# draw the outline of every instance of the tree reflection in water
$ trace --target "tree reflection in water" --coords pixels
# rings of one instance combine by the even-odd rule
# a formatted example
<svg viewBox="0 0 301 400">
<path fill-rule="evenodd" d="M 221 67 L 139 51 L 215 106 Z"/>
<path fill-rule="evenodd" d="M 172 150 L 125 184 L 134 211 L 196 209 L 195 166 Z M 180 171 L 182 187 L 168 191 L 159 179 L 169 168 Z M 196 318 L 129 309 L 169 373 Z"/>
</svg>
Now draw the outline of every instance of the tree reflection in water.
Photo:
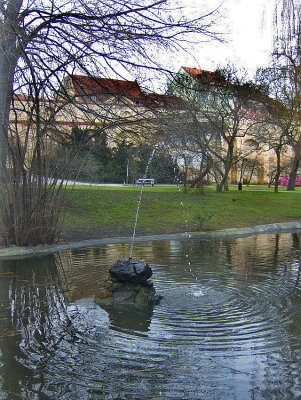
<svg viewBox="0 0 301 400">
<path fill-rule="evenodd" d="M 41 383 L 34 385 L 36 376 L 40 382 L 44 372 L 43 369 L 58 347 L 65 346 L 71 349 L 74 342 L 82 339 L 79 331 L 75 329 L 68 314 L 63 291 L 62 272 L 58 257 L 52 256 L 16 260 L 2 260 L 0 268 L 3 279 L 0 279 L 1 300 L 1 320 L 5 319 L 5 324 L 1 333 L 1 339 L 0 343 L 2 355 L 1 373 L 3 381 L 2 386 L 4 391 L 16 398 L 34 399 L 34 393 L 40 398 Z"/>
<path fill-rule="evenodd" d="M 68 298 L 74 296 L 69 289 L 70 283 L 65 273 L 66 262 L 73 262 L 72 258 L 64 256 L 63 263 L 60 254 L 44 257 L 28 258 L 16 260 L 4 260 L 0 261 L 1 320 L 5 322 L 0 329 L 0 343 L 1 355 L 0 374 L 2 378 L 2 391 L 0 395 L 6 393 L 9 399 L 26 399 L 31 400 L 48 398 L 52 393 L 56 393 L 55 398 L 62 389 L 62 396 L 69 391 L 67 386 L 71 384 L 69 375 L 73 368 L 77 377 L 73 380 L 78 384 L 81 378 L 82 369 L 87 364 L 86 355 L 78 354 L 89 352 L 89 343 L 94 340 L 95 328 L 98 319 L 102 322 L 108 318 L 104 316 L 105 312 L 91 300 L 81 301 L 68 305 Z M 153 307 L 148 308 L 146 314 L 138 310 L 129 310 L 113 307 L 108 310 L 110 323 L 114 327 L 118 329 L 135 328 L 139 331 L 147 331 L 151 320 Z M 94 315 L 87 317 L 86 311 L 87 307 Z M 133 328 L 133 317 L 136 324 Z"/>
</svg>

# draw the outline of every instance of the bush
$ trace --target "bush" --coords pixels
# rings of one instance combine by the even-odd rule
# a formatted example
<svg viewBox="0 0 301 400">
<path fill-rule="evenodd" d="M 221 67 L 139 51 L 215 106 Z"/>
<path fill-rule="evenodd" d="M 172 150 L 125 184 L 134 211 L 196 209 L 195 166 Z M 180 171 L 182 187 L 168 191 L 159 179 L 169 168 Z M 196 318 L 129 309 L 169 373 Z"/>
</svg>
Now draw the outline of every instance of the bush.
<svg viewBox="0 0 301 400">
<path fill-rule="evenodd" d="M 210 211 L 206 211 L 204 210 L 194 215 L 194 218 L 197 222 L 198 228 L 201 230 L 208 230 L 209 226 L 209 222 L 213 216 L 213 213 Z"/>
</svg>

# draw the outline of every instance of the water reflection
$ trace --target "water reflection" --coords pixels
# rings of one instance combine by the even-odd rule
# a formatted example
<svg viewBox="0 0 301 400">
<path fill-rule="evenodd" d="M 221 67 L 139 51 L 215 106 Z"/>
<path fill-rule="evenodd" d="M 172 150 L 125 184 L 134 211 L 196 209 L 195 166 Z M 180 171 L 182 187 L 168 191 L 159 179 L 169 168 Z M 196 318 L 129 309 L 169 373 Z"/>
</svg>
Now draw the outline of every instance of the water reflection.
<svg viewBox="0 0 301 400">
<path fill-rule="evenodd" d="M 1 373 L 3 381 L 3 390 L 16 396 L 27 395 L 23 387 L 24 379 L 30 381 L 34 379 L 35 374 L 32 366 L 42 358 L 44 353 L 50 353 L 65 334 L 66 328 L 70 326 L 70 320 L 66 311 L 66 307 L 55 263 L 53 257 L 13 261 L 2 261 L 0 285 L 2 302 L 1 306 L 1 320 L 6 322 L 1 327 L 1 348 L 2 358 Z"/>
<path fill-rule="evenodd" d="M 134 258 L 144 258 L 152 265 L 154 286 L 163 297 L 160 304 L 146 310 L 114 308 L 101 309 L 93 300 L 108 277 L 108 269 L 113 262 L 127 254 L 129 249 L 127 244 L 66 251 L 51 256 L 1 261 L 0 270 L 0 368 L 1 382 L 0 399 L 55 399 L 72 400 L 77 397 L 84 399 L 254 399 L 301 399 L 301 352 L 300 234 L 295 234 L 261 235 L 225 240 L 191 240 L 136 243 Z"/>
<path fill-rule="evenodd" d="M 102 305 L 101 307 L 108 312 L 109 322 L 111 327 L 116 327 L 114 328 L 138 333 L 141 332 L 148 332 L 151 323 L 154 307 L 154 305 L 148 304 L 150 305 L 137 306 L 133 304 L 115 304 L 110 306 L 106 306 Z"/>
</svg>

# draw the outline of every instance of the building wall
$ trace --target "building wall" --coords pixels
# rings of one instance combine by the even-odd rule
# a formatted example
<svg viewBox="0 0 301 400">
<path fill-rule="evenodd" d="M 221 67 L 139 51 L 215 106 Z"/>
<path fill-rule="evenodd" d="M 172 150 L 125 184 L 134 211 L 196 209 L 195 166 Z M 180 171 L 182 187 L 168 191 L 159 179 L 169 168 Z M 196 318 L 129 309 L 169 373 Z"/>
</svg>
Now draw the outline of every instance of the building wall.
<svg viewBox="0 0 301 400">
<path fill-rule="evenodd" d="M 236 183 L 240 182 L 255 184 L 269 183 L 271 179 L 273 168 L 276 164 L 276 155 L 271 146 L 248 132 L 252 130 L 252 125 L 257 125 L 264 116 L 265 112 L 262 108 L 260 103 L 254 101 L 250 110 L 244 110 L 244 117 L 240 122 L 240 132 L 235 140 L 234 162 L 229 177 L 229 183 Z M 176 76 L 169 86 L 168 93 L 182 97 L 189 102 L 199 107 L 201 116 L 206 119 L 206 115 L 203 111 L 215 113 L 219 106 L 216 99 L 216 107 L 214 110 L 214 101 L 212 101 L 212 96 L 218 96 L 218 90 L 228 91 L 227 83 L 215 83 L 211 81 L 206 83 L 206 75 L 203 83 L 199 82 L 189 73 L 182 67 Z M 290 165 L 292 157 L 292 152 L 290 146 L 285 146 L 282 150 L 282 166 Z M 268 126 L 269 136 L 272 138 L 278 135 L 276 126 Z M 221 145 L 221 151 L 225 150 L 227 145 L 222 138 Z M 211 80 L 215 73 L 209 72 L 207 78 Z M 231 94 L 228 99 L 231 101 Z"/>
<path fill-rule="evenodd" d="M 113 97 L 110 100 L 108 97 L 101 101 L 94 102 L 90 99 L 75 99 L 70 103 L 61 99 L 53 100 L 46 100 L 40 99 L 39 104 L 39 119 L 35 109 L 35 102 L 31 99 L 23 96 L 15 97 L 10 115 L 10 136 L 9 140 L 17 146 L 22 146 L 27 154 L 27 160 L 31 159 L 32 151 L 37 141 L 38 134 L 43 136 L 44 143 L 48 142 L 49 146 L 52 141 L 67 141 L 74 127 L 78 127 L 95 132 L 96 129 L 107 134 L 109 146 L 115 146 L 117 141 L 127 140 L 136 144 L 143 142 L 147 134 L 149 143 L 152 143 L 151 134 L 156 132 L 156 123 L 157 117 L 149 108 L 134 104 L 126 99 L 121 99 L 117 103 Z"/>
<path fill-rule="evenodd" d="M 157 95 L 149 97 L 147 101 L 153 101 L 151 106 L 147 105 L 144 99 L 126 97 L 122 94 L 98 93 L 97 95 L 90 93 L 84 96 L 77 93 L 70 78 L 64 81 L 65 92 L 69 97 L 67 102 L 59 92 L 56 99 L 40 99 L 40 116 L 39 133 L 48 136 L 49 151 L 52 151 L 52 145 L 51 138 L 62 140 L 70 135 L 73 127 L 78 126 L 92 131 L 99 130 L 106 133 L 108 138 L 108 145 L 114 146 L 117 141 L 125 140 L 137 144 L 145 141 L 149 144 L 159 142 L 161 133 L 172 137 L 174 130 L 181 129 L 181 124 L 184 132 L 188 122 L 184 104 L 173 103 L 174 99 Z M 271 174 L 276 161 L 275 153 L 265 144 L 257 140 L 250 134 L 245 133 L 243 137 L 237 137 L 235 141 L 235 155 L 239 160 L 235 162 L 229 175 L 229 183 L 236 183 L 240 181 L 247 183 L 269 183 Z M 17 138 L 24 145 L 28 160 L 30 160 L 32 151 L 37 141 L 37 116 L 33 100 L 23 96 L 19 96 L 14 99 L 14 105 L 10 115 L 11 141 L 17 143 Z M 170 83 L 169 94 L 180 96 L 189 103 L 196 104 L 200 107 L 209 107 L 209 111 L 215 112 L 211 107 L 215 89 L 214 85 L 206 83 L 199 83 L 182 68 L 179 73 L 184 85 L 179 86 L 176 80 Z M 241 129 L 246 132 L 249 124 L 253 122 L 254 112 L 241 122 Z M 283 148 L 283 164 L 289 164 L 292 156 L 290 148 Z M 163 97 L 165 102 L 164 106 L 154 107 L 154 99 L 162 105 Z M 175 145 L 174 154 L 184 151 Z M 275 127 L 270 127 L 271 131 L 275 130 L 270 136 L 277 135 Z M 198 156 L 197 162 L 193 163 L 192 170 L 200 163 Z M 225 143 L 221 142 L 221 151 L 225 150 Z"/>
</svg>

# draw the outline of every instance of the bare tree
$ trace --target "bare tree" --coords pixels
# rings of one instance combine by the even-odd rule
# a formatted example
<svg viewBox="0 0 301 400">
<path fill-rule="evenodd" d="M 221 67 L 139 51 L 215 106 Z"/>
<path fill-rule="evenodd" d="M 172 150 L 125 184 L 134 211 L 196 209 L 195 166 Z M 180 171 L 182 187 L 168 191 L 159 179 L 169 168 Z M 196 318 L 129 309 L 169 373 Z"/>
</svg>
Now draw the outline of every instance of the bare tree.
<svg viewBox="0 0 301 400">
<path fill-rule="evenodd" d="M 19 0 L 5 2 L 1 2 L 0 15 L 1 24 L 0 29 L 1 44 L 0 49 L 0 94 L 1 118 L 0 123 L 1 131 L 2 165 L 5 165 L 5 155 L 7 151 L 7 136 L 8 112 L 13 88 L 28 90 L 22 78 L 30 73 L 36 83 L 51 82 L 52 89 L 56 90 L 62 78 L 62 73 L 77 68 L 92 75 L 96 72 L 105 74 L 107 70 L 123 72 L 121 67 L 150 67 L 159 69 L 159 65 L 151 59 L 151 53 L 156 49 L 180 45 L 178 38 L 185 39 L 185 35 L 200 34 L 213 37 L 212 29 L 213 15 L 209 14 L 192 19 L 186 18 L 175 4 L 166 0 L 152 1 L 118 1 L 114 0 L 94 1 L 77 0 L 57 2 L 50 0 L 46 2 Z"/>
<path fill-rule="evenodd" d="M 115 113 L 112 106 L 109 111 L 92 107 L 90 101 L 80 103 L 62 84 L 64 77 L 76 73 L 106 76 L 113 73 L 122 77 L 129 70 L 150 68 L 159 71 L 163 70 L 152 53 L 181 46 L 195 34 L 209 39 L 217 37 L 213 31 L 215 16 L 214 12 L 191 18 L 174 0 L 129 0 L 109 0 L 95 1 L 77 0 L 69 1 L 12 0 L 0 2 L 0 145 L 2 222 L 7 243 L 25 244 L 53 242 L 58 234 L 58 215 L 62 206 L 58 195 L 63 184 L 56 180 L 49 180 L 47 155 L 54 151 L 54 139 L 59 143 L 68 132 L 55 122 L 67 114 L 70 124 L 78 115 L 72 117 L 69 105 L 74 105 L 87 118 L 99 128 L 108 131 L 124 124 L 133 124 L 132 119 Z M 145 115 L 138 117 L 136 112 L 135 124 L 144 121 Z M 13 113 L 12 123 L 9 119 Z"/>
<path fill-rule="evenodd" d="M 281 174 L 284 170 L 285 164 L 284 154 L 287 147 L 287 138 L 289 131 L 286 118 L 283 118 L 283 107 L 280 111 L 280 104 L 278 109 L 274 103 L 273 109 L 271 109 L 267 119 L 262 122 L 260 127 L 255 134 L 254 137 L 258 143 L 260 143 L 262 153 L 273 151 L 275 155 L 275 161 L 271 161 L 271 157 L 269 160 L 269 176 L 270 178 L 269 185 L 274 184 L 274 192 L 278 192 L 279 183 Z"/>
<path fill-rule="evenodd" d="M 300 157 L 299 141 L 301 140 L 300 131 L 300 117 L 296 100 L 295 86 L 291 81 L 291 67 L 286 65 L 282 65 L 274 61 L 271 67 L 257 71 L 257 78 L 267 89 L 270 95 L 269 110 L 269 118 L 264 123 L 266 126 L 265 135 L 261 135 L 261 141 L 269 146 L 267 147 L 273 150 L 276 156 L 276 164 L 274 182 L 275 180 L 275 191 L 278 191 L 278 186 L 281 170 L 286 169 L 289 163 L 290 176 L 288 190 L 294 188 Z M 284 156 L 284 154 L 289 147 L 292 156 Z"/>
<path fill-rule="evenodd" d="M 238 77 L 237 71 L 231 66 L 214 72 L 200 73 L 195 74 L 196 83 L 186 79 L 186 75 L 178 75 L 172 83 L 170 90 L 174 93 L 180 93 L 188 101 L 195 111 L 195 128 L 193 134 L 189 136 L 190 143 L 194 143 L 195 148 L 199 145 L 199 150 L 206 161 L 206 165 L 214 174 L 217 185 L 217 192 L 226 189 L 229 175 L 236 167 L 241 157 L 239 142 L 248 136 L 252 137 L 265 115 L 264 97 L 255 85 Z"/>
<path fill-rule="evenodd" d="M 285 91 L 286 101 L 289 96 L 289 107 L 293 116 L 295 127 L 290 136 L 290 144 L 295 156 L 292 161 L 288 190 L 294 190 L 295 181 L 300 163 L 301 157 L 301 126 L 300 122 L 301 108 L 301 54 L 300 50 L 301 38 L 300 22 L 301 10 L 300 2 L 296 0 L 283 0 L 276 4 L 274 23 L 275 30 L 274 43 L 274 55 L 275 61 L 281 69 L 286 81 L 285 88 L 290 90 Z"/>
</svg>

